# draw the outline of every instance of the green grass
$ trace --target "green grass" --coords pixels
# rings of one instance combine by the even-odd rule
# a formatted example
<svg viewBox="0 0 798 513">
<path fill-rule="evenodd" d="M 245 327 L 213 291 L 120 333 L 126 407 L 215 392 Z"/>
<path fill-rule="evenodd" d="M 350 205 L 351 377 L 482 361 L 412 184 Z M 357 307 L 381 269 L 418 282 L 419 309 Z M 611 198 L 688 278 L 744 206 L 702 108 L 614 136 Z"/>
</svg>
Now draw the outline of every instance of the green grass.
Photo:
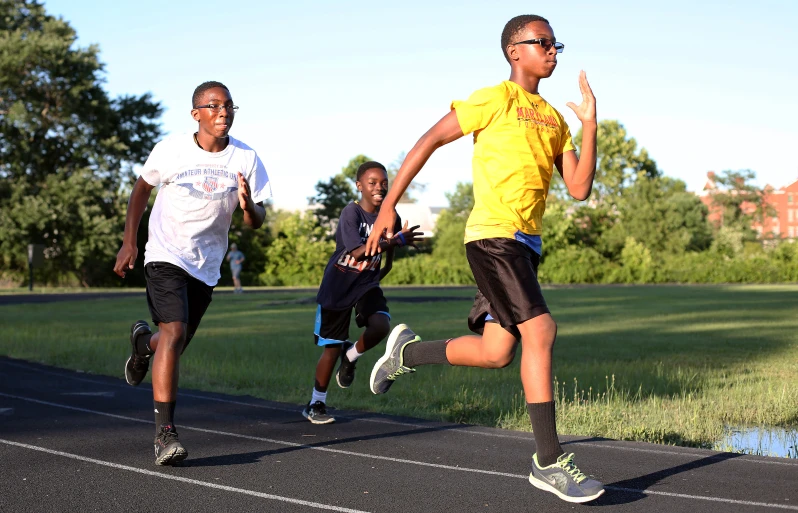
<svg viewBox="0 0 798 513">
<path fill-rule="evenodd" d="M 722 437 L 725 426 L 777 426 L 798 429 L 798 285 L 777 286 L 655 286 L 556 288 L 544 292 L 560 328 L 555 353 L 559 431 L 564 434 L 593 436 L 712 448 Z M 299 404 L 308 401 L 319 351 L 312 342 L 315 305 L 296 303 L 300 298 L 312 301 L 313 293 L 288 289 L 265 294 L 217 295 L 181 364 L 180 387 L 247 395 Z M 0 354 L 95 373 L 121 377 L 128 350 L 127 335 L 132 320 L 149 317 L 144 298 L 121 297 L 112 299 L 0 306 Z M 525 430 L 530 429 L 519 377 L 519 356 L 508 369 L 494 370 L 425 366 L 396 385 L 386 396 L 372 396 L 367 387 L 368 374 L 381 349 L 362 356 L 354 387 L 342 391 L 332 384 L 328 401 L 334 406 Z M 387 290 L 393 322 L 406 322 L 426 340 L 439 339 L 467 333 L 466 319 L 474 289 L 434 289 L 422 290 Z M 445 302 L 403 303 L 390 298 L 438 296 L 461 298 Z"/>
</svg>

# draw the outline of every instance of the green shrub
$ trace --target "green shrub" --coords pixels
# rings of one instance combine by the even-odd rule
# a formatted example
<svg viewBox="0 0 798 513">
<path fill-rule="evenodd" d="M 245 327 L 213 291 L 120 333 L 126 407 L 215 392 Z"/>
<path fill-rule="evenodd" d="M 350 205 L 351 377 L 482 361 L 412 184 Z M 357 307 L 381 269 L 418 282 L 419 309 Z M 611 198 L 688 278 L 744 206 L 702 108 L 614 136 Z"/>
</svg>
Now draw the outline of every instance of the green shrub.
<svg viewBox="0 0 798 513">
<path fill-rule="evenodd" d="M 611 275 L 617 266 L 593 249 L 573 246 L 568 246 L 563 249 L 555 251 L 545 256 L 539 268 L 539 282 L 544 283 L 568 284 L 589 283 L 600 283 L 605 282 L 605 278 Z"/>
<path fill-rule="evenodd" d="M 474 284 L 473 276 L 466 260 L 455 262 L 438 259 L 430 254 L 420 254 L 400 259 L 394 261 L 392 269 L 383 281 L 384 284 L 400 285 L 405 284 L 428 285 L 470 285 Z"/>
</svg>

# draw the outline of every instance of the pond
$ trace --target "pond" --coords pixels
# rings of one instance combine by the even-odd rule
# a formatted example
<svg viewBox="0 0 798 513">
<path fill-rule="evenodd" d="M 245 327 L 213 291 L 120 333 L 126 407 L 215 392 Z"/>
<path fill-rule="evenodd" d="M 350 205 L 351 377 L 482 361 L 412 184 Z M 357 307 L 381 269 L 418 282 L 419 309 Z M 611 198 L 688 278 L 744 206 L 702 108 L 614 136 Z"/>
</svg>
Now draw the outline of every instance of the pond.
<svg viewBox="0 0 798 513">
<path fill-rule="evenodd" d="M 747 454 L 788 458 L 798 458 L 798 430 L 786 428 L 760 427 L 727 427 L 725 437 L 716 443 L 714 449 L 724 451 L 739 452 Z"/>
</svg>

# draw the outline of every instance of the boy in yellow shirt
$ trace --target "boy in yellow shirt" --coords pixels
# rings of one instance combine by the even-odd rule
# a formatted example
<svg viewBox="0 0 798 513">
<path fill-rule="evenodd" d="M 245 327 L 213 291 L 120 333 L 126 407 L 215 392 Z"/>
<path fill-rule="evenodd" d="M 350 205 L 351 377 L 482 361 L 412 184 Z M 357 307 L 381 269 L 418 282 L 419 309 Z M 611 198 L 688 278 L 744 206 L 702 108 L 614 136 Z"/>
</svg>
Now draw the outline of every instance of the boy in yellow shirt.
<svg viewBox="0 0 798 513">
<path fill-rule="evenodd" d="M 502 32 L 501 47 L 511 67 L 510 79 L 498 85 L 478 90 L 466 101 L 453 101 L 450 112 L 421 137 L 407 156 L 375 222 L 365 250 L 367 255 L 378 253 L 380 236 L 393 237 L 395 204 L 435 150 L 469 133 L 474 133 L 473 182 L 475 204 L 467 223 L 465 234 L 466 252 L 478 289 L 468 321 L 470 330 L 478 334 L 425 343 L 403 323 L 395 327 L 388 339 L 384 356 L 378 360 L 370 377 L 372 393 L 385 393 L 397 377 L 414 371 L 419 365 L 442 364 L 500 369 L 512 363 L 519 339 L 522 345 L 521 377 L 536 443 L 529 483 L 570 502 L 587 502 L 603 494 L 603 485 L 582 473 L 573 462 L 573 454 L 565 455 L 557 438 L 552 379 L 552 352 L 557 330 L 538 283 L 537 272 L 541 251 L 542 218 L 555 165 L 572 196 L 581 201 L 590 196 L 596 165 L 596 101 L 583 71 L 579 76 L 582 104 L 567 103 L 582 123 L 583 137 L 580 159 L 576 154 L 569 129 L 561 114 L 538 94 L 539 81 L 552 75 L 563 47 L 546 19 L 531 14 L 511 18 Z"/>
</svg>

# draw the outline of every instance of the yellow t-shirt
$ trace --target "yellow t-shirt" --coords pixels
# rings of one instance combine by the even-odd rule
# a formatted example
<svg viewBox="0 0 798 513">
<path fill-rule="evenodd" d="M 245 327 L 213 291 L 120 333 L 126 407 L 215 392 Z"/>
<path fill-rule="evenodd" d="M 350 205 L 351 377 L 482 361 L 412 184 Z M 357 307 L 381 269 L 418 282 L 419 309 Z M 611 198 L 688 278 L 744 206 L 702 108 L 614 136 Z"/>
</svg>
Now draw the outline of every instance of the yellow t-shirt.
<svg viewBox="0 0 798 513">
<path fill-rule="evenodd" d="M 514 238 L 516 231 L 539 236 L 542 232 L 542 219 L 556 157 L 574 148 L 569 128 L 561 114 L 537 94 L 530 94 L 514 82 L 505 81 L 498 85 L 478 90 L 466 101 L 453 101 L 450 107 L 456 111 L 457 119 L 464 134 L 474 132 L 473 183 L 475 204 L 468 220 L 465 235 L 465 242 L 488 238 Z"/>
</svg>

